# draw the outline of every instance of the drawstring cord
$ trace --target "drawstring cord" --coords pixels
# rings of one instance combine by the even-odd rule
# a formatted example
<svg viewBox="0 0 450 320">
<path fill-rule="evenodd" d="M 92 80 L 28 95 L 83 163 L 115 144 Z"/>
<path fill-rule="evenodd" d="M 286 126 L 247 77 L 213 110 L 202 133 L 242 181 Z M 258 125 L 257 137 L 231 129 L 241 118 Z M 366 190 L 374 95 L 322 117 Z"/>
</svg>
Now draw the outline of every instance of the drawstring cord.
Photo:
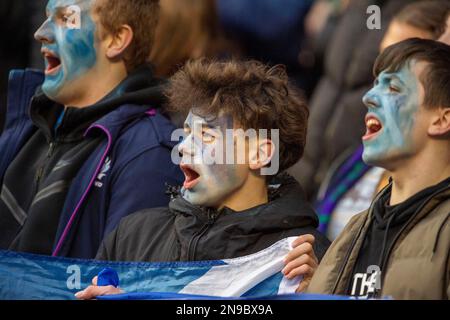
<svg viewBox="0 0 450 320">
<path fill-rule="evenodd" d="M 389 231 L 390 226 L 395 217 L 395 213 L 393 214 L 392 214 L 387 223 L 386 229 L 383 240 L 382 247 L 379 259 L 378 265 L 381 269 L 383 263 L 384 257 Z"/>
</svg>

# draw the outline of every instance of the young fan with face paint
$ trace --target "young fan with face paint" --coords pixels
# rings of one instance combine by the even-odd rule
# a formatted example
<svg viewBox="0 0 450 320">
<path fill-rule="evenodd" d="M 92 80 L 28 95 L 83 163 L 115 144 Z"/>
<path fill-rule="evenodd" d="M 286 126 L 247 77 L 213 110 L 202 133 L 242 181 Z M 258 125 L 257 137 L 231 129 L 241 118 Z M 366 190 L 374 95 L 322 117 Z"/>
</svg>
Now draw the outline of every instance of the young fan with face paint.
<svg viewBox="0 0 450 320">
<path fill-rule="evenodd" d="M 319 230 L 325 233 L 332 242 L 342 231 L 353 216 L 368 209 L 375 195 L 388 184 L 389 173 L 380 167 L 373 167 L 363 161 L 362 154 L 363 146 L 362 141 L 360 145 L 356 146 L 351 150 L 347 150 L 333 163 L 322 184 L 316 200 L 315 206 L 320 222 Z M 424 0 L 411 3 L 403 8 L 391 21 L 380 45 L 380 52 L 389 46 L 410 38 L 419 38 L 436 40 L 444 33 L 447 17 L 447 10 L 450 10 L 450 2 L 446 0 Z"/>
<path fill-rule="evenodd" d="M 168 90 L 169 102 L 178 111 L 190 111 L 184 124 L 185 137 L 178 147 L 181 157 L 180 165 L 185 174 L 185 181 L 180 193 L 176 193 L 168 208 L 148 209 L 123 219 L 117 229 L 107 237 L 97 255 L 98 260 L 162 262 L 175 261 L 213 260 L 238 257 L 258 252 L 286 237 L 301 235 L 294 244 L 295 248 L 286 258 L 286 266 L 283 271 L 289 279 L 302 274 L 304 278 L 300 285 L 299 291 L 306 287 L 317 264 L 317 257 L 312 253 L 312 247 L 320 260 L 330 242 L 316 230 L 318 219 L 311 207 L 306 202 L 302 189 L 293 178 L 264 170 L 278 162 L 281 173 L 295 163 L 302 155 L 305 141 L 308 111 L 306 106 L 296 90 L 289 84 L 285 71 L 279 67 L 269 68 L 257 62 L 236 62 L 222 63 L 202 61 L 189 63 L 171 79 L 171 85 Z M 118 293 L 119 289 L 111 287 L 98 287 L 94 285 L 76 295 L 81 299 L 89 299 L 99 295 Z M 278 130 L 266 136 L 261 132 L 256 135 L 247 137 L 242 145 L 238 144 L 239 130 L 255 129 Z M 231 153 L 242 157 L 242 161 L 229 157 Z M 222 162 L 227 157 L 236 161 Z M 278 142 L 275 132 L 279 133 Z"/>
<path fill-rule="evenodd" d="M 46 67 L 44 74 L 32 70 L 11 72 L 7 127 L 0 140 L 0 248 L 47 255 L 93 258 L 104 236 L 114 229 L 121 218 L 143 208 L 165 205 L 170 199 L 165 193 L 165 183 L 177 184 L 182 180 L 182 173 L 171 161 L 171 133 L 175 128 L 157 109 L 164 99 L 160 81 L 154 78 L 148 63 L 158 16 L 158 1 L 118 0 L 50 0 L 46 8 L 47 18 L 34 36 L 41 44 Z"/>
<path fill-rule="evenodd" d="M 374 69 L 376 78 L 373 88 L 364 96 L 364 102 L 368 109 L 366 120 L 367 131 L 362 139 L 364 146 L 363 158 L 366 163 L 386 169 L 391 173 L 391 183 L 377 195 L 369 210 L 354 217 L 326 254 L 315 274 L 308 289 L 311 292 L 375 297 L 390 296 L 396 299 L 450 299 L 450 263 L 448 257 L 450 250 L 450 94 L 448 86 L 450 82 L 450 47 L 436 41 L 415 38 L 403 41 L 386 49 L 377 59 Z"/>
</svg>

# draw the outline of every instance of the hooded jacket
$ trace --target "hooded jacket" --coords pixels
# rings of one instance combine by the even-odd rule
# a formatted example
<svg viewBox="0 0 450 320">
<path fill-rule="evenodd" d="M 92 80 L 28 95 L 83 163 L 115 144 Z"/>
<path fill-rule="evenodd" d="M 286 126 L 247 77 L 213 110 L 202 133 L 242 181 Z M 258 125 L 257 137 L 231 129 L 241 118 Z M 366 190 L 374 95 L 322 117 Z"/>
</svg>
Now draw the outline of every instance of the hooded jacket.
<svg viewBox="0 0 450 320">
<path fill-rule="evenodd" d="M 84 133 L 86 139 L 92 138 L 98 140 L 97 145 L 71 181 L 58 222 L 52 255 L 85 258 L 93 258 L 104 236 L 114 229 L 122 217 L 144 208 L 157 207 L 168 203 L 169 198 L 165 193 L 165 183 L 176 184 L 182 182 L 182 172 L 171 162 L 171 151 L 175 144 L 170 138 L 175 126 L 156 109 L 162 104 L 161 84 L 152 75 L 148 68 L 144 67 L 137 70 L 99 103 L 108 105 L 109 112 L 90 125 Z M 30 119 L 29 108 L 37 90 L 44 80 L 43 73 L 28 69 L 27 71 L 13 71 L 10 76 L 7 121 L 5 130 L 0 139 L 0 182 L 2 186 L 5 173 L 24 146 L 38 129 Z M 27 219 L 26 215 L 19 220 L 22 225 Z"/>
<path fill-rule="evenodd" d="M 323 256 L 329 245 L 329 241 L 317 231 L 318 219 L 311 206 L 306 201 L 300 186 L 293 178 L 285 177 L 278 188 L 271 193 L 269 203 L 239 212 L 226 208 L 219 211 L 209 208 L 201 208 L 193 205 L 180 196 L 175 197 L 169 204 L 169 208 L 162 208 L 145 210 L 124 218 L 116 229 L 106 238 L 97 255 L 96 259 L 114 261 L 137 261 L 158 262 L 212 260 L 234 258 L 251 254 L 264 249 L 284 238 L 306 234 L 313 234 L 316 238 L 314 249 L 319 259 Z"/>
<path fill-rule="evenodd" d="M 447 184 L 437 190 L 425 200 L 421 204 L 402 226 L 388 246 L 380 243 L 384 248 L 380 267 L 379 288 L 376 297 L 391 297 L 395 299 L 450 299 L 450 185 Z M 374 210 L 375 203 L 389 190 L 391 184 L 378 194 L 369 210 L 353 217 L 341 234 L 333 243 L 321 262 L 308 288 L 308 292 L 312 293 L 345 295 L 348 291 L 350 281 L 356 267 L 359 255 L 375 217 Z"/>
</svg>

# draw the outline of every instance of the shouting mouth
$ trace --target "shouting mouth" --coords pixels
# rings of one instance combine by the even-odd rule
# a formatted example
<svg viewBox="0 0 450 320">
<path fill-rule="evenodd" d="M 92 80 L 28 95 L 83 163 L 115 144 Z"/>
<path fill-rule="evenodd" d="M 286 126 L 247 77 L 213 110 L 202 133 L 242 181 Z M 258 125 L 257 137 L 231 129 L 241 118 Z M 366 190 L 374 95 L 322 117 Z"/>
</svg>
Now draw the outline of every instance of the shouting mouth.
<svg viewBox="0 0 450 320">
<path fill-rule="evenodd" d="M 55 54 L 52 52 L 47 50 L 43 50 L 42 52 L 47 63 L 46 62 L 46 67 L 45 74 L 48 75 L 53 75 L 58 72 L 61 66 L 61 61 L 59 57 Z"/>
<path fill-rule="evenodd" d="M 365 119 L 366 127 L 366 132 L 362 139 L 365 141 L 369 140 L 373 138 L 379 134 L 383 127 L 381 122 L 379 119 L 372 115 L 367 115 Z"/>
<path fill-rule="evenodd" d="M 185 180 L 183 186 L 186 190 L 192 189 L 199 181 L 200 175 L 198 172 L 196 172 L 191 166 L 181 164 L 180 167 L 183 172 L 185 176 Z"/>
</svg>

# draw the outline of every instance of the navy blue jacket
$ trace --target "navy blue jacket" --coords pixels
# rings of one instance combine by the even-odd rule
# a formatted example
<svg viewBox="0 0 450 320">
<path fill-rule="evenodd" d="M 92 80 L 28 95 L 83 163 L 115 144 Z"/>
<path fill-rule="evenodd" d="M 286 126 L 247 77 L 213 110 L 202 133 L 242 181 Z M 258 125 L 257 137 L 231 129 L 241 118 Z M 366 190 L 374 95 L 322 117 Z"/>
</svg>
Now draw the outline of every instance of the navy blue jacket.
<svg viewBox="0 0 450 320">
<path fill-rule="evenodd" d="M 54 245 L 53 256 L 62 256 L 84 258 L 94 258 L 103 238 L 117 226 L 122 217 L 146 208 L 166 206 L 169 201 L 165 184 L 178 185 L 184 180 L 181 171 L 171 160 L 171 152 L 176 143 L 170 140 L 174 127 L 170 121 L 150 105 L 128 104 L 124 103 L 90 126 L 85 135 L 103 136 L 102 141 L 81 168 L 71 184 L 60 218 Z M 8 167 L 22 147 L 37 129 L 31 121 L 28 111 L 31 100 L 37 88 L 42 84 L 44 77 L 41 72 L 31 70 L 21 71 L 17 70 L 10 73 L 8 92 L 8 106 L 5 130 L 0 138 L 0 186 Z"/>
</svg>

